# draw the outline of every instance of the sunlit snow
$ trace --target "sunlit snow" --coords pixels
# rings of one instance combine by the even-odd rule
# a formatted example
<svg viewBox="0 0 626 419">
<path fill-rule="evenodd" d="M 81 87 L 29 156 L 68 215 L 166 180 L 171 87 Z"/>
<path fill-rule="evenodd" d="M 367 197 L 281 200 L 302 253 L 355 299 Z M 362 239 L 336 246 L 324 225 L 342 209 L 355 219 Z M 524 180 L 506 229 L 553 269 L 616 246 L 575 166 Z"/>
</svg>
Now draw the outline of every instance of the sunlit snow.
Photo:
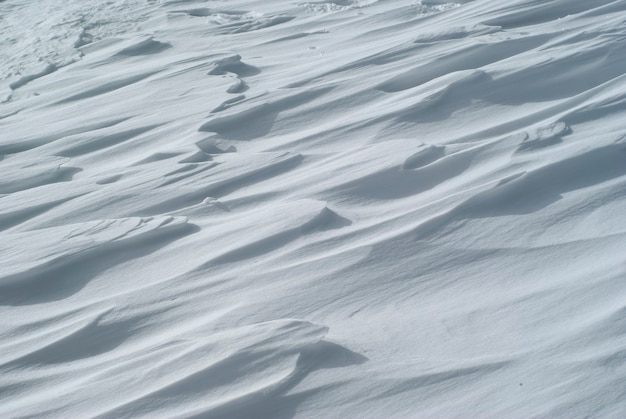
<svg viewBox="0 0 626 419">
<path fill-rule="evenodd" d="M 0 9 L 0 417 L 415 418 L 626 417 L 626 0 L 113 0 L 3 0 Z"/>
</svg>

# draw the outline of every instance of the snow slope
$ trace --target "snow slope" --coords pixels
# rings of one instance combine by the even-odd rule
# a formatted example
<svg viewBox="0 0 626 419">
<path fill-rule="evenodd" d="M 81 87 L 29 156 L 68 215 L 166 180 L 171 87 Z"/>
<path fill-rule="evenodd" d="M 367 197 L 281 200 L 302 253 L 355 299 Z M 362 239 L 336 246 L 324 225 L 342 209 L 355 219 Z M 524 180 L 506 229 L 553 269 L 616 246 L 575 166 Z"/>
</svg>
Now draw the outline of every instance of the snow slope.
<svg viewBox="0 0 626 419">
<path fill-rule="evenodd" d="M 0 351 L 0 417 L 342 417 L 625 417 L 626 408 L 626 1 L 622 0 L 308 0 L 113 0 L 109 2 L 0 0 Z"/>
</svg>

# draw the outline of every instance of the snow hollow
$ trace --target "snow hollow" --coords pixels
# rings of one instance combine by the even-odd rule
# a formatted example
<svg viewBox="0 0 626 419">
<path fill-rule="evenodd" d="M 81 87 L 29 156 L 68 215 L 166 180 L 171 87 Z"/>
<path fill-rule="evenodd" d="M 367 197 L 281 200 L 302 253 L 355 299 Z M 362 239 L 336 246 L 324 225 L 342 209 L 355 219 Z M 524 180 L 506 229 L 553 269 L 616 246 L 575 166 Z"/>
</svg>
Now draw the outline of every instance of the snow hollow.
<svg viewBox="0 0 626 419">
<path fill-rule="evenodd" d="M 3 0 L 0 5 L 0 417 L 397 418 L 525 418 L 626 417 L 626 0 L 115 0 L 107 1 Z"/>
</svg>

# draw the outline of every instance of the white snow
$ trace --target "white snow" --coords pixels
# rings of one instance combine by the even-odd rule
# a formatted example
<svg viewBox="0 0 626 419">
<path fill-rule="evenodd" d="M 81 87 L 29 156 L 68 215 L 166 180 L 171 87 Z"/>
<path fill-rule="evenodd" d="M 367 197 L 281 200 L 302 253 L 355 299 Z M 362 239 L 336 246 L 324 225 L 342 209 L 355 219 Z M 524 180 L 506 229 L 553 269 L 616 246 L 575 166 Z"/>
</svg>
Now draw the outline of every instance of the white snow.
<svg viewBox="0 0 626 419">
<path fill-rule="evenodd" d="M 213 418 L 626 417 L 626 0 L 271 0 L 118 0 L 106 1 L 2 0 L 0 12 L 0 417 L 208 417 Z"/>
</svg>

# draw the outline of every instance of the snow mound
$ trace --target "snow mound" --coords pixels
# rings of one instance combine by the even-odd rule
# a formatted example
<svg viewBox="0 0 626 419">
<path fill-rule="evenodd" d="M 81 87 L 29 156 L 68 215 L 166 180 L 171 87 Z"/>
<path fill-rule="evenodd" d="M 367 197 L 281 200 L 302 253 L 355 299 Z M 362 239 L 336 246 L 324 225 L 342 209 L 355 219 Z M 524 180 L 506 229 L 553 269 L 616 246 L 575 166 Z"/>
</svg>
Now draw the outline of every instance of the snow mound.
<svg viewBox="0 0 626 419">
<path fill-rule="evenodd" d="M 625 417 L 626 343 L 626 122 L 626 8 L 623 0 L 311 0 L 295 1 L 115 0 L 104 2 L 3 0 L 0 9 L 0 416 L 281 418 L 340 417 Z"/>
</svg>

